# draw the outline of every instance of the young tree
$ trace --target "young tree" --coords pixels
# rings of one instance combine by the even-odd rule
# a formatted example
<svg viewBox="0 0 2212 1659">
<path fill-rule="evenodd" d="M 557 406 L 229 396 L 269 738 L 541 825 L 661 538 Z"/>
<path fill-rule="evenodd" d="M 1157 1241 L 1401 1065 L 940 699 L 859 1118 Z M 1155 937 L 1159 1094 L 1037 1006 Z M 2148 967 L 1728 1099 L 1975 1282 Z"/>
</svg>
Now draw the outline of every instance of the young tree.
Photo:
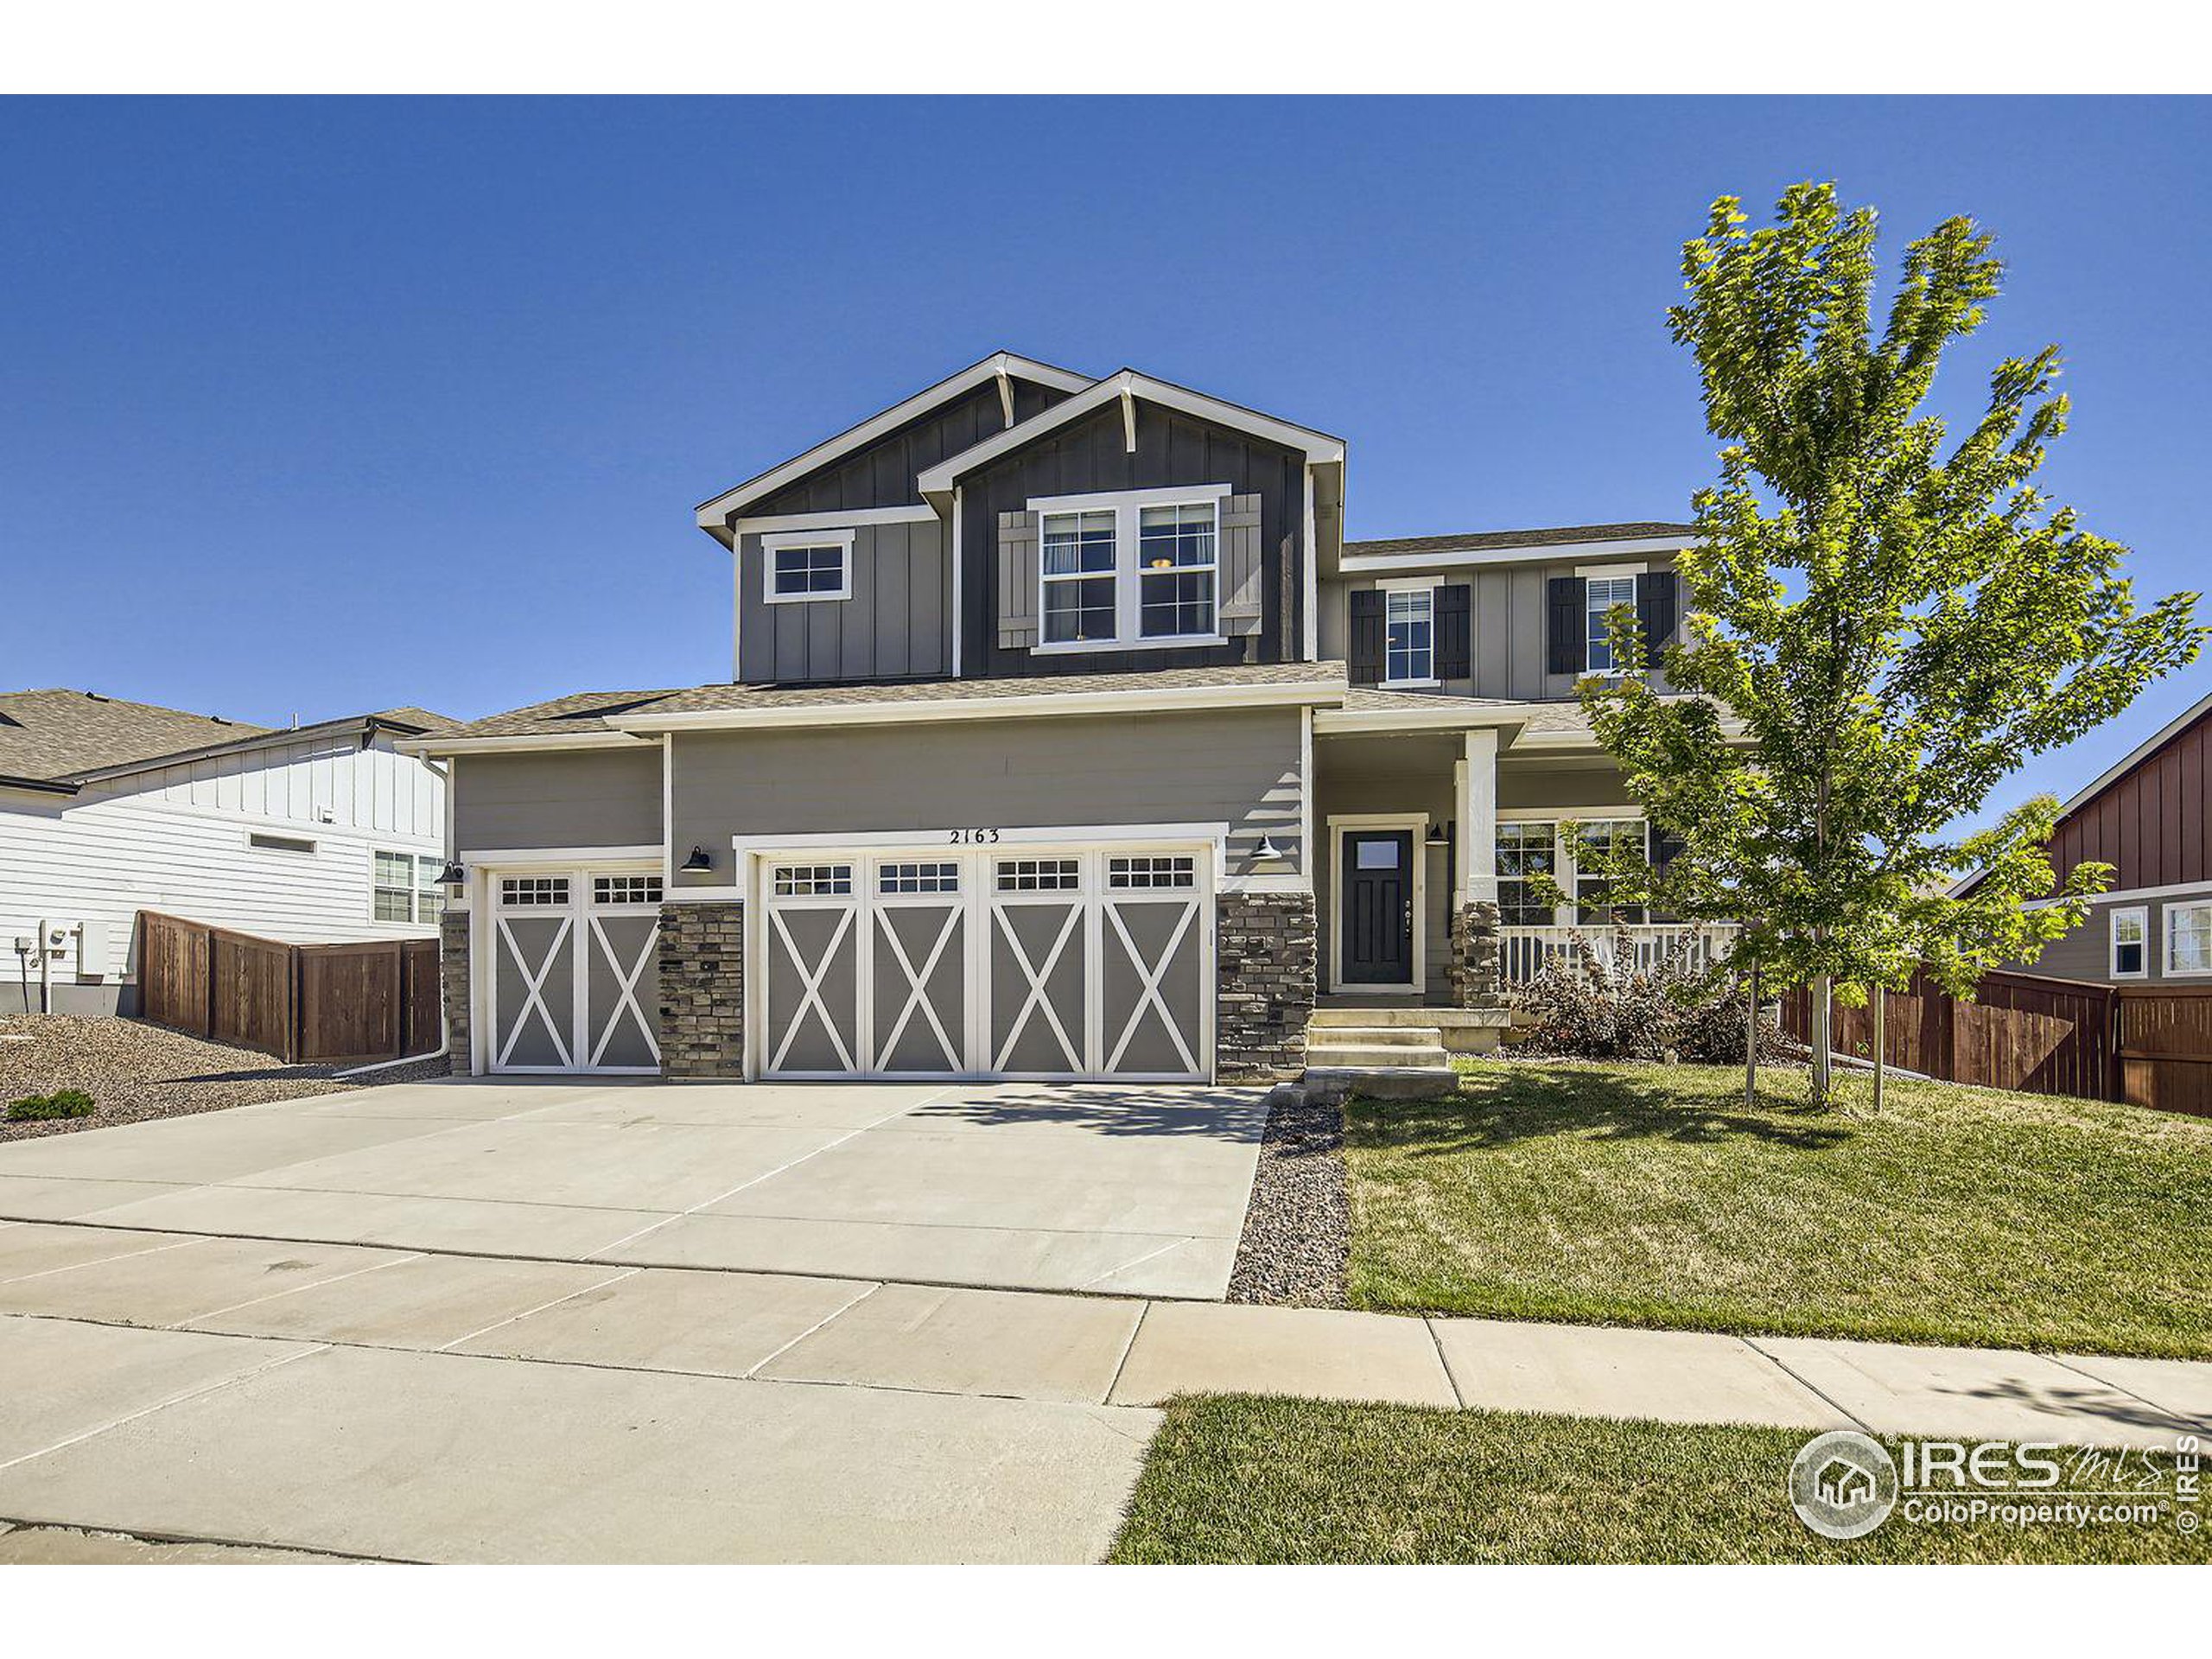
<svg viewBox="0 0 2212 1659">
<path fill-rule="evenodd" d="M 2056 904 L 2022 909 L 2057 886 L 2044 850 L 2058 804 L 2038 796 L 1970 836 L 1951 830 L 2028 758 L 2075 739 L 2123 710 L 2150 680 L 2193 659 L 2206 636 L 2186 593 L 2139 610 L 2119 569 L 2123 548 L 2087 531 L 2033 484 L 2047 445 L 2067 424 L 2056 346 L 1996 366 L 1980 419 L 1948 450 L 1945 422 L 1923 409 L 1946 348 L 1978 330 L 2002 276 L 1988 233 L 1956 217 L 1910 245 L 1883 331 L 1874 334 L 1876 213 L 1839 207 L 1833 187 L 1807 183 L 1783 194 L 1773 226 L 1751 232 L 1735 197 L 1715 202 L 1707 233 L 1684 247 L 1687 300 L 1669 313 L 1674 338 L 1695 353 L 1710 432 L 1723 442 L 1719 483 L 1695 496 L 1699 544 L 1679 558 L 1687 626 L 1662 665 L 1675 697 L 1657 696 L 1641 677 L 1643 642 L 1625 607 L 1612 622 L 1626 677 L 1582 687 L 1589 718 L 1655 822 L 1679 838 L 1680 850 L 1662 871 L 1626 857 L 1601 861 L 1622 902 L 1653 904 L 1690 919 L 1745 922 L 1736 960 L 1773 987 L 1814 986 L 1815 1098 L 1828 1095 L 1828 987 L 1903 986 L 1919 965 L 1955 994 L 2078 926 L 2111 867 L 2077 865 Z M 1985 876 L 1964 898 L 1948 896 L 1955 878 L 1977 869 Z"/>
</svg>

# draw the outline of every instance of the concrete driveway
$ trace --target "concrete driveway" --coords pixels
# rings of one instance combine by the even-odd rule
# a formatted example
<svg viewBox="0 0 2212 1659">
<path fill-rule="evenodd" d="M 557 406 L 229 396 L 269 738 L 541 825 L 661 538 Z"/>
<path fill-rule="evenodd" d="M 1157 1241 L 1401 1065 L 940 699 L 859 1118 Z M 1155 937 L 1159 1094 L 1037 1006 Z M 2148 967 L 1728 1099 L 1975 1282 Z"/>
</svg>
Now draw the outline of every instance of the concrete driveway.
<svg viewBox="0 0 2212 1659">
<path fill-rule="evenodd" d="M 1224 1292 L 1265 1116 L 1258 1094 L 1178 1088 L 439 1084 L 389 1088 L 27 1141 L 0 1149 L 0 1560 L 337 1557 L 470 1561 L 1089 1560 L 1107 1549 L 1159 1413 L 1109 1400 L 1153 1297 L 1217 1300 Z"/>
<path fill-rule="evenodd" d="M 1169 1086 L 860 1084 L 748 1085 L 459 1081 L 399 1085 L 0 1147 L 0 1219 L 86 1221 L 121 1228 L 600 1263 L 725 1268 L 910 1281 L 1217 1300 L 1225 1294 L 1265 1120 L 1260 1092 Z"/>
</svg>

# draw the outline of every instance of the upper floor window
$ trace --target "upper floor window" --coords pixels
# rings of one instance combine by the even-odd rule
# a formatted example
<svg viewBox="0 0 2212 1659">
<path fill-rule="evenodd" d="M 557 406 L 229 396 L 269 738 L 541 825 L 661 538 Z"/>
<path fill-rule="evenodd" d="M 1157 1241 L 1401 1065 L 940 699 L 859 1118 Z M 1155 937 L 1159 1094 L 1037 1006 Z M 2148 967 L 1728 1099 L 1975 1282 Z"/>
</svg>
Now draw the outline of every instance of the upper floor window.
<svg viewBox="0 0 2212 1659">
<path fill-rule="evenodd" d="M 2115 909 L 2110 912 L 2110 974 L 2113 978 L 2139 978 L 2147 976 L 2148 908 L 2143 906 Z"/>
<path fill-rule="evenodd" d="M 1049 651 L 1219 643 L 1220 500 L 1212 486 L 1190 499 L 1179 489 L 1038 502 L 1040 649 Z"/>
<path fill-rule="evenodd" d="M 810 531 L 764 537 L 764 598 L 771 603 L 846 600 L 851 593 L 852 531 Z"/>
<path fill-rule="evenodd" d="M 1586 582 L 1586 613 L 1587 632 L 1587 672 L 1607 675 L 1618 672 L 1611 644 L 1609 614 L 1613 608 L 1622 605 L 1635 606 L 1637 598 L 1635 577 L 1631 575 L 1606 578 L 1592 578 Z"/>
<path fill-rule="evenodd" d="M 1389 590 L 1386 595 L 1384 684 L 1434 684 L 1433 625 L 1434 588 L 1425 587 Z"/>
</svg>

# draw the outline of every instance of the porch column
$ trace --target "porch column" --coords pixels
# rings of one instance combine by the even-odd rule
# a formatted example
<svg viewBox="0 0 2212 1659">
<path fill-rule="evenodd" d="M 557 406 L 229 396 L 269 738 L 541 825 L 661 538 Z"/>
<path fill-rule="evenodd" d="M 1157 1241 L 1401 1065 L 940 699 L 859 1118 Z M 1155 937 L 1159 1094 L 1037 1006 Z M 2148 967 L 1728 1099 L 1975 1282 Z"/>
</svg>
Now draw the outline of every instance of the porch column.
<svg viewBox="0 0 2212 1659">
<path fill-rule="evenodd" d="M 1459 843 L 1456 855 L 1455 912 L 1475 901 L 1497 902 L 1496 855 L 1497 733 L 1495 728 L 1478 728 L 1464 734 L 1464 756 L 1455 763 Z"/>
</svg>

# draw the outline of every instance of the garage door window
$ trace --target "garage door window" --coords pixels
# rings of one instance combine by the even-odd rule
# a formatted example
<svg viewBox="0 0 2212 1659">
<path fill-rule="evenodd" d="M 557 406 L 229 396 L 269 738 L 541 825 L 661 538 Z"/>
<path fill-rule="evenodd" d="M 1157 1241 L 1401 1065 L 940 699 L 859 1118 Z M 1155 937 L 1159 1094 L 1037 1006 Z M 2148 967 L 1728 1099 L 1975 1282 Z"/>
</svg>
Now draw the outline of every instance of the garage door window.
<svg viewBox="0 0 2212 1659">
<path fill-rule="evenodd" d="M 793 865 L 778 867 L 773 875 L 773 893 L 776 897 L 810 897 L 850 895 L 852 889 L 853 867 L 849 863 Z"/>
<path fill-rule="evenodd" d="M 880 867 L 879 890 L 886 895 L 944 893 L 952 893 L 959 892 L 958 865 L 953 861 L 888 862 Z"/>
<path fill-rule="evenodd" d="M 570 902 L 570 882 L 567 876 L 503 877 L 500 886 L 500 899 L 503 906 L 509 907 L 565 907 Z"/>
<path fill-rule="evenodd" d="M 647 874 L 595 876 L 593 882 L 593 901 L 595 906 L 658 905 L 663 899 L 663 884 L 660 876 Z"/>
<path fill-rule="evenodd" d="M 1109 888 L 1120 890 L 1187 889 L 1195 887 L 1195 858 L 1190 855 L 1140 855 L 1109 858 L 1108 881 Z"/>
<path fill-rule="evenodd" d="M 1079 887 L 1078 861 L 1074 859 L 1012 859 L 1000 861 L 996 870 L 996 887 L 1001 893 L 1057 891 L 1074 891 Z"/>
</svg>

